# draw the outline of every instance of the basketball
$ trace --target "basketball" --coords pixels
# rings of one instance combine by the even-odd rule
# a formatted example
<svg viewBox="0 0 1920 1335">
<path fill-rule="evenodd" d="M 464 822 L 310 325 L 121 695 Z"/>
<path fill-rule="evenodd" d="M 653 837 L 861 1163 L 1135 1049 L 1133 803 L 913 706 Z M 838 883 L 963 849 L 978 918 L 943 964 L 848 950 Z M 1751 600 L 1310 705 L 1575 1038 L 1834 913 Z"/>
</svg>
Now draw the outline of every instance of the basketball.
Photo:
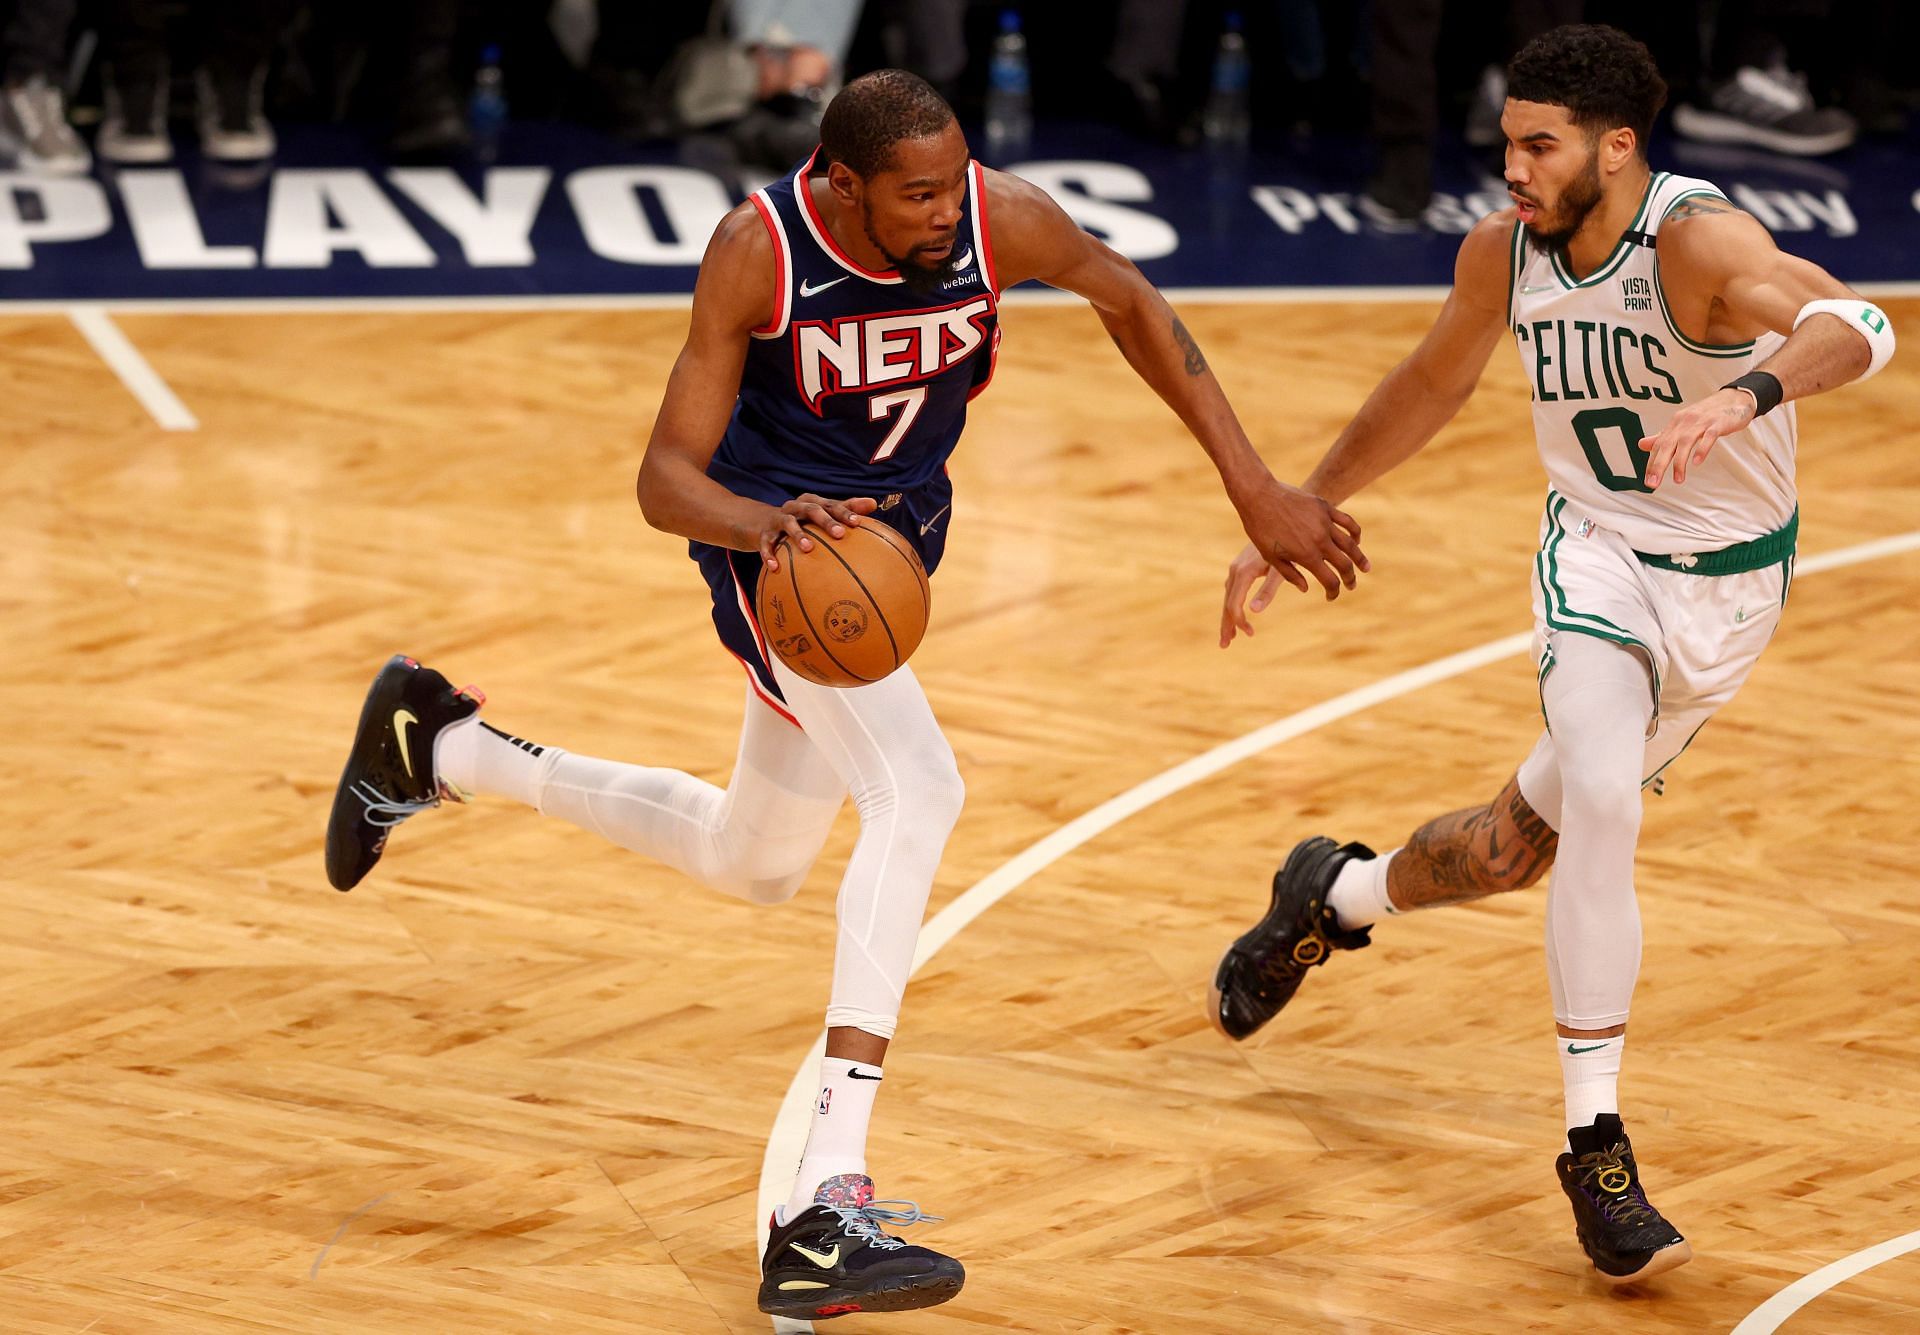
<svg viewBox="0 0 1920 1335">
<path fill-rule="evenodd" d="M 761 574 L 756 595 L 756 611 L 766 643 L 787 667 L 808 680 L 832 687 L 853 687 L 879 681 L 903 664 L 918 646 L 926 628 L 931 603 L 928 578 L 917 552 L 907 540 L 886 524 L 867 517 L 838 540 L 812 524 L 805 526 L 813 542 L 812 551 L 801 551 L 786 537 L 774 548 L 781 568 Z"/>
</svg>

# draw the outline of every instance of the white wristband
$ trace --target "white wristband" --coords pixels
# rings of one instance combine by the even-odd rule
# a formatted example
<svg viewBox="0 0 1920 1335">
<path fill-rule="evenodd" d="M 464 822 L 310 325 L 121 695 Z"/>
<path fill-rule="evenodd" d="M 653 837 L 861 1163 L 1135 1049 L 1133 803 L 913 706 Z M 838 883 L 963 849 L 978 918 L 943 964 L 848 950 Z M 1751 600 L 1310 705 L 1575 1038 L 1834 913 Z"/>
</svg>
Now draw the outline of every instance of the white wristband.
<svg viewBox="0 0 1920 1335">
<path fill-rule="evenodd" d="M 1824 313 L 1836 316 L 1868 342 L 1871 360 L 1868 369 L 1856 379 L 1863 382 L 1883 368 L 1892 355 L 1895 347 L 1895 336 L 1889 319 L 1876 305 L 1858 298 L 1817 300 L 1807 303 L 1796 316 L 1793 328 L 1797 330 L 1811 316 Z"/>
</svg>

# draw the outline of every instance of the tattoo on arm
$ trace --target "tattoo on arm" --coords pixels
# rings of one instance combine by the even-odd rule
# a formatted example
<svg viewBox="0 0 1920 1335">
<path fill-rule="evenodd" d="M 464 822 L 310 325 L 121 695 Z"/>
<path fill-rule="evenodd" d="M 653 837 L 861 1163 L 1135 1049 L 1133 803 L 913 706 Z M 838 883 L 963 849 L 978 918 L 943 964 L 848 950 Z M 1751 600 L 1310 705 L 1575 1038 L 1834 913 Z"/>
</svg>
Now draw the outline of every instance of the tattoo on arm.
<svg viewBox="0 0 1920 1335">
<path fill-rule="evenodd" d="M 1176 342 L 1183 351 L 1185 371 L 1191 377 L 1197 377 L 1209 369 L 1205 357 L 1177 314 L 1172 317 L 1172 331 Z"/>
<path fill-rule="evenodd" d="M 1404 910 L 1464 902 L 1533 884 L 1551 864 L 1557 849 L 1557 835 L 1519 794 L 1517 779 L 1511 779 L 1493 803 L 1440 816 L 1415 832 L 1389 866 L 1389 895 L 1395 907 Z"/>
<path fill-rule="evenodd" d="M 1725 199 L 1706 195 L 1682 200 L 1664 215 L 1667 221 L 1708 214 L 1724 214 L 1744 212 Z"/>
</svg>

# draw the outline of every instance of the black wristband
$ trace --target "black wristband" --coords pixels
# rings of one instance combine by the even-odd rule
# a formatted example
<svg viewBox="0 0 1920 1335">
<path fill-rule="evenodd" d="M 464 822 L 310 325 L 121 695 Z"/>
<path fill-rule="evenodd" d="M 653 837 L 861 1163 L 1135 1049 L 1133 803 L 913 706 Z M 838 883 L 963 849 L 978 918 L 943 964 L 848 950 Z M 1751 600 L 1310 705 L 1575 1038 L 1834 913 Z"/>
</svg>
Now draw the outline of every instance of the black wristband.
<svg viewBox="0 0 1920 1335">
<path fill-rule="evenodd" d="M 1748 391 L 1756 401 L 1755 417 L 1763 416 L 1779 405 L 1783 397 L 1783 390 L 1777 377 L 1764 371 L 1751 371 L 1722 386 L 1723 389 L 1742 389 Z"/>
</svg>

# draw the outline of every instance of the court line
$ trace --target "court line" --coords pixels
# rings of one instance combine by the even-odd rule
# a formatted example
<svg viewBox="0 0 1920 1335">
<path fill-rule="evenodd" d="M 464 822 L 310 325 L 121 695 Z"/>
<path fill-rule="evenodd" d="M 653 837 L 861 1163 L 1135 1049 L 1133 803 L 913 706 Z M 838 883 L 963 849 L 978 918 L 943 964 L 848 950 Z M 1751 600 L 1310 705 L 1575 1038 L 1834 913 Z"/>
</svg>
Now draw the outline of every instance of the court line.
<svg viewBox="0 0 1920 1335">
<path fill-rule="evenodd" d="M 142 298 L 94 301 L 0 300 L 0 316 L 66 315 L 78 310 L 112 311 L 130 314 L 240 315 L 340 313 L 420 313 L 502 311 L 512 312 L 685 309 L 691 304 L 691 293 L 633 293 L 625 294 L 496 294 L 465 296 L 376 297 Z M 1406 285 L 1402 286 L 1163 287 L 1158 290 L 1170 301 L 1225 304 L 1272 303 L 1276 304 L 1438 302 L 1453 290 L 1448 285 Z M 1004 294 L 1002 304 L 1047 306 L 1083 303 L 1083 297 L 1051 289 L 1023 287 Z M 1855 291 L 1871 299 L 1920 296 L 1920 282 L 1891 281 L 1854 284 Z"/>
<path fill-rule="evenodd" d="M 94 350 L 161 427 L 170 431 L 189 431 L 198 429 L 198 421 L 116 324 L 104 307 L 90 306 L 68 306 L 64 312 Z"/>
<path fill-rule="evenodd" d="M 946 905 L 922 928 L 913 966 L 913 974 L 985 911 L 1052 864 L 1133 815 L 1260 752 L 1376 706 L 1527 651 L 1532 633 L 1522 631 L 1371 683 L 1275 721 L 1162 772 L 1090 810 L 1026 848 Z M 771 1128 L 760 1175 L 756 1214 L 756 1255 L 764 1254 L 769 1216 L 790 1192 L 791 1166 L 797 1164 L 804 1147 L 818 1069 L 827 1039 L 823 1031 L 794 1075 Z M 1795 578 L 1920 550 L 1920 529 L 1811 556 L 1795 563 Z M 786 1335 L 813 1330 L 811 1324 L 773 1318 L 773 1329 Z M 1758 1335 L 1773 1328 L 1758 1326 L 1735 1335 Z M 1836 1284 L 1855 1272 L 1846 1272 L 1830 1281 Z"/>
<path fill-rule="evenodd" d="M 1891 1239 L 1838 1260 L 1795 1281 L 1758 1307 L 1734 1328 L 1730 1335 L 1769 1335 L 1801 1308 L 1831 1289 L 1868 1269 L 1907 1253 L 1920 1250 L 1920 1230 Z"/>
</svg>

